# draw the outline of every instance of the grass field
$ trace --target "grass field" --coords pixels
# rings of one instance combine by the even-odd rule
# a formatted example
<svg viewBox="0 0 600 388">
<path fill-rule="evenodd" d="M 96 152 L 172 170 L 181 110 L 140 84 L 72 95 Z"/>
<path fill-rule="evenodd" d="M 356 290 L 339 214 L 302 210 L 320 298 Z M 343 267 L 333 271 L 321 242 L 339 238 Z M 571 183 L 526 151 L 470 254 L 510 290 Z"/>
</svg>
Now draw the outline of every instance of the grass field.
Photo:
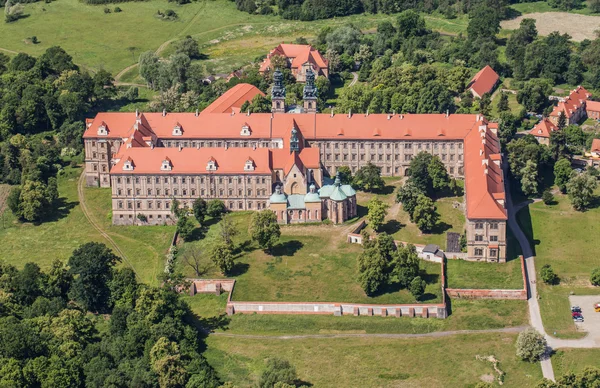
<svg viewBox="0 0 600 388">
<path fill-rule="evenodd" d="M 517 102 L 517 94 L 507 93 L 509 104 L 510 112 L 514 115 L 518 115 L 523 108 L 524 107 Z M 491 108 L 491 112 L 494 117 L 500 117 L 497 109 L 497 105 L 500 99 L 502 93 L 498 90 L 494 95 L 492 101 Z"/>
<path fill-rule="evenodd" d="M 512 260 L 504 264 L 492 263 L 469 262 L 462 260 L 447 260 L 447 265 L 446 270 L 448 278 L 448 288 L 455 288 L 495 289 L 523 289 L 523 279 L 520 260 Z"/>
<path fill-rule="evenodd" d="M 172 50 L 167 43 L 190 35 L 199 40 L 202 51 L 208 55 L 207 67 L 217 72 L 228 71 L 247 63 L 259 55 L 265 55 L 271 47 L 282 41 L 292 41 L 298 36 L 313 37 L 322 26 L 335 26 L 351 23 L 366 31 L 374 31 L 379 21 L 396 19 L 394 15 L 373 15 L 367 14 L 309 22 L 283 20 L 277 16 L 250 15 L 236 9 L 234 2 L 223 0 L 202 0 L 179 6 L 165 0 L 151 0 L 142 2 L 120 3 L 121 13 L 104 13 L 105 5 L 93 6 L 84 4 L 77 0 L 62 0 L 58 2 L 25 4 L 25 12 L 28 16 L 16 22 L 0 24 L 0 34 L 3 38 L 0 44 L 0 49 L 12 55 L 16 52 L 25 52 L 38 56 L 49 47 L 59 45 L 72 55 L 76 63 L 93 70 L 103 68 L 115 74 L 136 62 L 140 52 L 159 49 L 167 56 Z M 426 20 L 429 27 L 447 34 L 455 34 L 466 31 L 467 17 L 447 20 L 440 16 L 427 15 Z M 177 21 L 163 21 L 155 17 L 157 10 L 173 9 L 178 15 Z M 27 43 L 27 37 L 36 36 L 41 42 L 35 45 Z M 126 78 L 130 82 L 137 77 L 137 71 L 133 70 Z M 112 10 L 115 5 L 107 5 Z"/>
<path fill-rule="evenodd" d="M 600 289 L 589 285 L 589 276 L 593 268 L 600 267 L 600 259 L 596 252 L 597 241 L 600 237 L 600 226 L 597 221 L 600 212 L 600 208 L 591 209 L 585 212 L 577 212 L 573 210 L 567 197 L 563 195 L 555 195 L 556 205 L 546 206 L 541 202 L 533 204 L 519 212 L 518 220 L 533 246 L 538 274 L 543 265 L 550 264 L 560 278 L 560 284 L 552 286 L 544 285 L 540 280 L 538 289 L 541 298 L 540 303 L 542 315 L 546 329 L 550 333 L 556 332 L 558 337 L 565 338 L 574 338 L 581 337 L 582 333 L 577 333 L 569 313 L 569 305 L 568 296 L 571 291 L 578 295 L 593 294 L 600 294 Z"/>
<path fill-rule="evenodd" d="M 36 262 L 43 268 L 48 268 L 55 258 L 67 260 L 74 249 L 80 245 L 91 241 L 102 242 L 112 248 L 108 241 L 89 223 L 80 207 L 77 191 L 78 180 L 82 169 L 67 167 L 58 179 L 61 207 L 54 218 L 41 224 L 19 223 L 9 210 L 5 211 L 0 229 L 0 240 L 2 244 L 0 256 L 5 262 L 21 267 L 28 261 Z M 110 189 L 85 188 L 84 191 L 87 205 L 93 216 L 102 227 L 115 241 L 126 255 L 129 261 L 121 265 L 131 264 L 142 281 L 157 285 L 157 276 L 164 267 L 164 259 L 175 227 L 111 227 L 110 210 Z"/>
<path fill-rule="evenodd" d="M 473 387 L 483 379 L 488 379 L 494 372 L 491 364 L 476 359 L 476 355 L 485 356 L 494 355 L 500 362 L 500 368 L 506 373 L 504 387 L 524 387 L 533 386 L 542 378 L 539 365 L 517 361 L 514 352 L 515 335 L 499 334 L 487 335 L 454 336 L 445 338 L 399 339 L 365 338 L 272 340 L 233 338 L 210 336 L 206 339 L 207 349 L 204 354 L 224 381 L 231 381 L 237 386 L 244 387 L 253 386 L 264 368 L 266 358 L 276 356 L 288 359 L 296 367 L 299 379 L 316 387 L 335 386 L 343 387 L 418 386 L 451 386 Z"/>
<path fill-rule="evenodd" d="M 552 362 L 554 369 L 556 378 L 569 372 L 578 373 L 582 371 L 587 367 L 600 367 L 599 363 L 600 357 L 600 349 L 565 349 L 559 350 L 552 357 Z"/>
<path fill-rule="evenodd" d="M 378 296 L 367 297 L 356 280 L 356 258 L 362 249 L 360 245 L 346 243 L 346 235 L 349 231 L 348 226 L 316 225 L 290 226 L 282 227 L 282 236 L 280 242 L 269 255 L 258 249 L 250 240 L 248 233 L 251 213 L 235 213 L 229 216 L 234 220 L 240 233 L 234 238 L 239 250 L 232 276 L 236 277 L 236 284 L 232 299 L 243 301 L 316 301 L 337 302 L 412 303 L 416 299 L 406 290 L 400 290 L 393 286 Z M 428 284 L 423 301 L 434 302 L 441 300 L 440 265 L 426 262 L 422 262 L 422 277 L 427 280 Z M 186 250 L 195 245 L 203 252 L 207 253 L 218 235 L 219 225 L 215 223 L 210 226 L 203 239 L 197 242 L 185 244 L 181 250 L 179 256 L 184 255 Z M 222 276 L 212 266 L 203 277 Z M 188 271 L 187 275 L 194 275 Z"/>
</svg>

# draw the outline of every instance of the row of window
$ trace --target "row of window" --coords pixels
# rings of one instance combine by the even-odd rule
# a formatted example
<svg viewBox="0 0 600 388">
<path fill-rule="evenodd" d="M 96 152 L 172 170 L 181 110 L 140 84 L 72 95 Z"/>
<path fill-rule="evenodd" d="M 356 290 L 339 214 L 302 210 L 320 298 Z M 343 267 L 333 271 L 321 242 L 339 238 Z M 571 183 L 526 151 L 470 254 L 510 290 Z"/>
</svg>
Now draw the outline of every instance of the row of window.
<svg viewBox="0 0 600 388">
<path fill-rule="evenodd" d="M 383 161 L 385 155 L 381 154 L 376 155 L 372 154 L 368 157 L 370 161 Z M 340 160 L 340 154 L 332 154 L 328 152 L 325 155 L 325 160 L 330 161 L 333 155 L 333 160 L 338 161 Z M 341 160 L 346 161 L 350 158 L 353 160 L 357 160 L 357 154 L 341 154 Z M 448 161 L 455 161 L 455 155 L 453 154 L 447 155 L 442 153 L 441 158 L 442 161 L 450 160 Z M 409 162 L 413 159 L 413 155 L 409 154 L 404 154 L 404 161 Z M 385 157 L 385 161 L 392 161 L 392 155 L 388 153 Z M 395 161 L 399 161 L 401 156 L 397 154 L 393 156 Z M 365 154 L 360 154 L 360 160 L 363 161 L 367 158 Z M 458 154 L 457 158 L 458 162 L 463 160 L 462 154 Z"/>
<path fill-rule="evenodd" d="M 450 175 L 454 175 L 457 170 L 459 175 L 463 175 L 464 173 L 464 168 L 461 166 L 457 168 L 459 169 L 455 169 L 455 167 L 449 167 L 448 170 Z M 394 171 L 395 175 L 401 175 L 402 173 L 402 167 L 398 166 L 394 166 Z M 385 166 L 385 169 L 381 169 L 387 174 L 385 175 L 391 175 L 392 173 L 392 168 L 389 166 Z M 326 166 L 326 170 L 327 170 L 329 174 L 333 174 L 335 169 L 331 166 Z M 352 173 L 354 173 L 358 170 L 358 166 L 350 166 Z M 405 173 L 409 172 L 406 168 Z"/>
<path fill-rule="evenodd" d="M 164 205 L 164 210 L 169 210 L 171 205 L 171 201 L 155 201 L 149 200 L 145 201 L 146 205 L 145 209 L 150 210 L 162 210 Z M 266 201 L 258 201 L 255 203 L 252 201 L 247 201 L 247 209 L 253 210 L 255 205 L 257 210 L 266 209 Z M 226 201 L 227 207 L 231 210 L 236 210 L 234 209 L 243 210 L 244 208 L 244 201 Z M 127 210 L 134 210 L 134 201 L 128 201 L 127 200 L 125 204 L 124 201 L 117 201 L 117 208 L 123 210 L 125 205 Z M 194 204 L 191 202 L 186 202 L 184 201 L 179 204 L 184 208 L 191 208 Z M 142 201 L 135 201 L 135 209 L 142 210 Z"/>
<path fill-rule="evenodd" d="M 489 253 L 488 257 L 492 257 L 494 258 L 498 256 L 498 250 L 495 248 L 491 248 L 490 250 L 489 248 Z M 484 249 L 482 248 L 475 248 L 474 251 L 474 255 L 477 256 L 483 256 L 484 254 Z"/>
<path fill-rule="evenodd" d="M 169 188 L 164 189 L 164 193 L 159 189 L 152 190 L 149 187 L 146 191 L 146 195 L 151 196 L 151 195 L 162 196 L 160 195 L 169 196 L 176 196 L 180 195 L 185 196 L 190 195 L 195 198 L 197 192 L 196 189 L 187 190 L 182 188 L 181 192 L 176 188 L 171 191 Z M 266 189 L 256 189 L 256 196 L 265 196 L 269 194 Z M 252 197 L 254 193 L 254 189 L 247 189 L 246 192 L 248 197 Z M 124 192 L 122 188 L 117 188 L 117 196 L 122 196 Z M 132 196 L 133 192 L 131 188 L 126 189 L 127 196 Z M 237 196 L 242 198 L 243 192 L 241 188 L 237 190 Z M 135 195 L 139 196 L 143 193 L 138 187 L 135 191 Z M 219 196 L 223 197 L 225 194 L 225 189 L 219 189 Z M 234 190 L 230 188 L 227 192 L 230 197 L 234 195 Z M 203 196 L 208 192 L 204 189 L 200 189 L 200 195 Z M 215 189 L 209 190 L 210 196 L 214 196 Z"/>
<path fill-rule="evenodd" d="M 303 210 L 292 210 L 280 211 L 280 214 L 277 214 L 279 220 L 285 219 L 285 214 L 287 211 L 288 220 L 304 220 L 305 215 L 307 220 L 320 220 L 319 215 L 319 210 L 313 210 L 315 211 L 307 210 Z"/>
<path fill-rule="evenodd" d="M 366 149 L 364 148 L 373 149 L 392 149 L 392 143 L 385 143 L 377 142 L 379 143 L 351 142 L 325 142 L 321 143 L 316 143 L 336 150 L 340 148 L 345 149 L 349 148 L 356 149 L 358 144 L 358 149 Z M 404 148 L 405 150 L 418 149 L 418 150 L 431 148 L 434 150 L 440 149 L 444 150 L 446 149 L 455 150 L 455 143 L 435 142 L 431 145 L 431 143 L 424 143 L 420 142 L 416 143 L 406 142 L 401 143 L 399 142 L 394 142 L 394 149 Z M 456 143 L 458 149 L 462 149 L 462 143 Z"/>
<path fill-rule="evenodd" d="M 154 177 L 147 176 L 145 180 L 147 184 L 151 184 L 154 179 L 154 184 L 160 184 L 162 178 L 164 183 L 180 183 L 184 184 L 188 182 L 192 184 L 196 183 L 196 177 L 178 177 L 176 176 Z M 213 183 L 217 182 L 222 185 L 226 181 L 231 185 L 235 180 L 240 185 L 243 181 L 243 177 L 240 176 L 235 178 L 231 177 L 226 178 L 222 177 L 216 178 L 212 176 L 208 178 L 202 177 L 198 178 L 201 184 L 206 182 Z M 117 184 L 121 184 L 124 180 L 126 184 L 130 184 L 133 180 L 136 184 L 140 184 L 144 178 L 136 177 L 127 177 L 125 178 L 117 177 Z M 264 177 L 252 177 L 248 176 L 246 179 L 248 184 L 252 184 L 254 182 L 258 184 L 266 184 L 268 180 Z"/>
<path fill-rule="evenodd" d="M 279 148 L 281 142 L 275 141 L 253 141 L 255 142 L 242 141 L 238 142 L 238 141 L 229 142 L 221 141 L 162 141 L 162 144 L 166 147 L 180 147 L 186 148 L 190 147 L 195 148 L 200 148 L 225 147 L 226 145 L 233 148 L 241 147 L 246 148 L 250 147 L 273 148 Z"/>
<path fill-rule="evenodd" d="M 491 222 L 487 225 L 489 225 L 489 229 L 493 230 L 497 230 L 499 228 L 499 224 L 496 222 Z M 476 222 L 475 225 L 475 229 L 481 230 L 479 229 L 484 229 L 484 223 L 482 222 Z"/>
<path fill-rule="evenodd" d="M 475 241 L 478 242 L 482 242 L 484 238 L 484 236 L 479 234 L 476 234 L 475 237 Z M 498 240 L 498 236 L 496 235 L 493 235 L 489 236 L 489 241 L 492 242 L 497 242 Z"/>
</svg>

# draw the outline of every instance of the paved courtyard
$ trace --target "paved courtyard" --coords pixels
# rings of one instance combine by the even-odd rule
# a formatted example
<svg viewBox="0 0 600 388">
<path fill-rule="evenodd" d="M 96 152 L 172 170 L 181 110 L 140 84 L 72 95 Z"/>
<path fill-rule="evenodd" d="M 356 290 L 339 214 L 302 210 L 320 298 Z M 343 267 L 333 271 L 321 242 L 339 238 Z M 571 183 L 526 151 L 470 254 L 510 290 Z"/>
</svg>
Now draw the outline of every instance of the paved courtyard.
<svg viewBox="0 0 600 388">
<path fill-rule="evenodd" d="M 576 323 L 578 331 L 584 331 L 589 333 L 588 338 L 594 340 L 597 344 L 600 343 L 600 312 L 594 312 L 594 306 L 596 303 L 600 303 L 600 295 L 593 296 L 569 296 L 571 306 L 577 305 L 582 309 L 582 313 L 584 317 L 584 322 Z M 565 311 L 565 314 L 570 314 L 570 311 Z"/>
</svg>

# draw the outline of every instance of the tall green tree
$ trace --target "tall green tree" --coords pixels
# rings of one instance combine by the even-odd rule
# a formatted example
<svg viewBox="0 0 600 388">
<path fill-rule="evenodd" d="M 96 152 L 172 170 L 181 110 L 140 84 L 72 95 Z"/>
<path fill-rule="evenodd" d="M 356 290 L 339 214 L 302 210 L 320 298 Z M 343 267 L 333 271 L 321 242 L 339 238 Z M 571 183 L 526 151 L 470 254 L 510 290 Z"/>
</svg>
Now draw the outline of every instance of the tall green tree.
<svg viewBox="0 0 600 388">
<path fill-rule="evenodd" d="M 205 218 L 207 214 L 207 204 L 205 200 L 199 197 L 193 201 L 193 212 L 196 219 L 200 224 L 201 226 L 204 222 Z"/>
<path fill-rule="evenodd" d="M 534 195 L 538 193 L 538 168 L 534 161 L 529 160 L 524 167 L 520 170 L 521 180 L 521 188 L 524 194 L 529 196 Z"/>
<path fill-rule="evenodd" d="M 278 241 L 281 234 L 280 227 L 277 221 L 277 216 L 270 210 L 261 210 L 263 211 L 253 213 L 252 217 L 250 230 L 252 239 L 257 242 L 260 248 L 269 252 Z"/>
<path fill-rule="evenodd" d="M 439 215 L 436 210 L 434 202 L 429 198 L 424 195 L 420 195 L 417 199 L 417 202 L 413 212 L 413 219 L 416 224 L 421 231 L 426 232 L 430 232 L 434 229 L 437 224 L 439 219 Z"/>
<path fill-rule="evenodd" d="M 68 261 L 69 272 L 74 278 L 70 291 L 70 296 L 84 308 L 89 311 L 106 311 L 109 307 L 110 290 L 109 283 L 113 276 L 113 268 L 121 259 L 117 256 L 107 247 L 103 244 L 99 243 L 86 243 L 75 249 Z"/>
<path fill-rule="evenodd" d="M 428 175 L 431 181 L 431 185 L 435 193 L 441 193 L 445 192 L 449 189 L 450 185 L 450 177 L 447 171 L 445 166 L 439 157 L 437 156 L 433 156 L 427 168 Z"/>
<path fill-rule="evenodd" d="M 371 226 L 375 231 L 379 231 L 384 221 L 387 214 L 387 210 L 388 206 L 379 199 L 377 197 L 373 197 L 368 204 L 368 211 L 367 218 Z"/>
<path fill-rule="evenodd" d="M 510 111 L 509 103 L 508 98 L 508 94 L 504 92 L 501 92 L 500 98 L 497 105 L 497 109 L 499 113 Z"/>
<path fill-rule="evenodd" d="M 571 166 L 571 162 L 565 158 L 561 158 L 555 163 L 554 170 L 554 174 L 555 178 L 554 182 L 558 187 L 563 194 L 567 192 L 567 183 L 569 182 L 570 178 L 573 173 L 573 170 Z"/>
<path fill-rule="evenodd" d="M 410 176 L 409 181 L 413 183 L 419 190 L 427 195 L 433 195 L 433 184 L 429 172 L 429 166 L 434 158 L 430 153 L 424 152 L 420 152 L 410 161 L 409 174 Z"/>
<path fill-rule="evenodd" d="M 417 200 L 419 196 L 423 194 L 420 188 L 415 185 L 410 179 L 403 186 L 399 188 L 397 194 L 396 201 L 402 203 L 403 208 L 409 215 L 412 220 L 414 210 L 417 204 Z"/>
<path fill-rule="evenodd" d="M 364 166 L 359 169 L 356 173 L 353 179 L 353 185 L 357 188 L 369 192 L 380 191 L 385 187 L 385 183 L 381 177 L 381 168 L 369 162 Z"/>
<path fill-rule="evenodd" d="M 222 274 L 226 275 L 230 273 L 233 268 L 234 264 L 234 258 L 233 254 L 232 245 L 224 241 L 223 241 L 216 244 L 211 251 L 211 259 L 216 266 L 218 267 Z"/>
<path fill-rule="evenodd" d="M 586 173 L 575 174 L 572 176 L 567 184 L 567 192 L 574 210 L 582 211 L 588 208 L 591 204 L 594 198 L 594 192 L 597 187 L 597 178 L 586 172 Z"/>
</svg>

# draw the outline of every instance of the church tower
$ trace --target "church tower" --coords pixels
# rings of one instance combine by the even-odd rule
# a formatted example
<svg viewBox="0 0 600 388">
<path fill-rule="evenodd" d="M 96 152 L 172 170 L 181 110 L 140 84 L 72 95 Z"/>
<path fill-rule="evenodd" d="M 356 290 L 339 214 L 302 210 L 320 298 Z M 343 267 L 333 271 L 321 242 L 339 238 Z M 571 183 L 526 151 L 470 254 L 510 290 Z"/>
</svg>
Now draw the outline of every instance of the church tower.
<svg viewBox="0 0 600 388">
<path fill-rule="evenodd" d="M 317 113 L 317 98 L 318 92 L 317 88 L 315 84 L 315 73 L 313 72 L 311 67 L 309 67 L 306 72 L 306 80 L 303 91 L 303 100 L 304 112 L 309 113 Z"/>
<path fill-rule="evenodd" d="M 271 93 L 272 101 L 272 112 L 277 113 L 285 113 L 286 110 L 285 105 L 285 101 L 286 91 L 285 87 L 283 83 L 283 75 L 279 69 L 276 69 L 273 75 L 273 80 L 274 82 Z"/>
</svg>

